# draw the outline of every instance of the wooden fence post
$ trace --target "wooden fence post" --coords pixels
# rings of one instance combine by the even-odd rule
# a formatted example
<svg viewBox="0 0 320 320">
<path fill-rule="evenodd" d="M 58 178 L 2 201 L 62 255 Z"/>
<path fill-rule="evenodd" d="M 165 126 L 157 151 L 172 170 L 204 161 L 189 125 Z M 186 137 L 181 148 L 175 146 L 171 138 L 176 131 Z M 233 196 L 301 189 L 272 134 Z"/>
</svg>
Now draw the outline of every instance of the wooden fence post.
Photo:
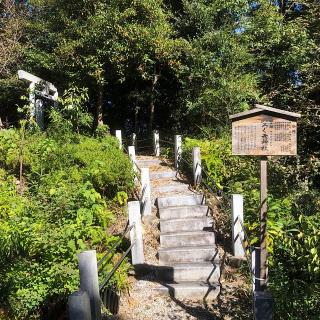
<svg viewBox="0 0 320 320">
<path fill-rule="evenodd" d="M 81 252 L 78 256 L 78 260 L 80 275 L 80 286 L 81 290 L 87 292 L 90 300 L 91 316 L 92 320 L 101 320 L 101 300 L 99 290 L 98 270 L 97 266 L 96 251 L 94 250 L 85 251 Z"/>
<path fill-rule="evenodd" d="M 243 195 L 239 194 L 232 194 L 232 236 L 233 254 L 235 257 L 244 258 L 246 257 L 242 242 L 243 240 L 244 242 L 244 232 L 242 227 L 241 224 L 244 220 L 243 215 L 244 217 L 243 211 L 244 213 L 243 206 Z"/>
<path fill-rule="evenodd" d="M 142 195 L 142 199 L 141 199 L 143 211 L 142 210 L 142 215 L 145 217 L 151 217 L 152 212 L 151 197 L 151 188 L 150 179 L 149 168 L 141 168 L 141 177 Z"/>
<path fill-rule="evenodd" d="M 175 169 L 178 170 L 182 154 L 182 139 L 181 135 L 175 135 Z"/>
<path fill-rule="evenodd" d="M 154 155 L 158 157 L 160 156 L 160 142 L 159 133 L 156 129 L 153 133 L 153 139 L 154 151 Z"/>
<path fill-rule="evenodd" d="M 79 291 L 73 293 L 69 296 L 68 301 L 68 307 L 69 319 L 72 320 L 91 320 L 91 318 L 90 300 L 88 295 L 87 292 L 79 290 Z"/>
<path fill-rule="evenodd" d="M 132 259 L 132 264 L 135 265 L 144 264 L 144 250 L 143 241 L 142 228 L 140 208 L 140 202 L 138 201 L 132 201 L 128 202 L 128 208 L 129 222 L 130 226 L 134 225 L 130 232 L 130 239 L 131 243 L 135 243 L 134 244 L 131 251 Z"/>
<path fill-rule="evenodd" d="M 193 166 L 193 171 L 194 185 L 196 186 L 200 184 L 201 180 L 201 158 L 200 147 L 194 147 L 192 152 Z"/>
<path fill-rule="evenodd" d="M 119 148 L 122 149 L 122 135 L 121 130 L 116 130 L 115 133 L 117 140 L 118 138 L 119 144 Z"/>
</svg>

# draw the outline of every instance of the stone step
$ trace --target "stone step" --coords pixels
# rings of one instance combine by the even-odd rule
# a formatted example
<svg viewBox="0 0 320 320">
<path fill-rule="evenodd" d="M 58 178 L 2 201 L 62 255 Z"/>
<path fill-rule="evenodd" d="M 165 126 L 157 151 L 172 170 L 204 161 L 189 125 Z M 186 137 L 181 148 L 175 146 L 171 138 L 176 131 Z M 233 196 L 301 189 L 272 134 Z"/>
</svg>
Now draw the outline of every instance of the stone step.
<svg viewBox="0 0 320 320">
<path fill-rule="evenodd" d="M 177 192 L 189 191 L 189 185 L 187 184 L 177 183 L 175 184 L 171 184 L 160 186 L 154 186 L 153 189 L 154 192 L 162 193 Z"/>
<path fill-rule="evenodd" d="M 190 263 L 186 264 L 186 263 L 175 264 L 167 266 L 161 266 L 157 272 L 157 278 L 162 281 L 171 282 L 194 281 L 204 281 L 208 283 L 215 283 L 219 281 L 220 273 L 220 267 L 218 264 L 214 264 L 210 262 L 201 262 L 197 263 Z"/>
<path fill-rule="evenodd" d="M 164 179 L 173 178 L 175 177 L 177 173 L 174 171 L 156 171 L 151 173 L 150 174 L 150 180 L 155 180 Z"/>
<path fill-rule="evenodd" d="M 206 228 L 210 228 L 212 229 L 213 222 L 213 218 L 208 216 L 204 216 L 200 217 L 192 217 L 190 218 L 176 219 L 160 220 L 160 231 L 165 233 L 179 231 L 190 231 L 203 230 Z"/>
<path fill-rule="evenodd" d="M 199 217 L 208 216 L 210 212 L 210 210 L 208 206 L 204 205 L 181 205 L 183 206 L 169 207 L 159 208 L 159 215 L 160 219 L 166 220 L 171 219 L 181 219 L 195 217 Z"/>
<path fill-rule="evenodd" d="M 205 197 L 202 195 L 187 195 L 185 196 L 181 196 L 163 197 L 159 197 L 157 200 L 157 205 L 159 209 L 165 208 L 165 207 L 186 206 L 197 205 L 201 205 L 205 203 Z"/>
<path fill-rule="evenodd" d="M 146 167 L 157 165 L 160 165 L 162 163 L 166 164 L 161 160 L 159 159 L 143 159 L 141 160 L 136 160 L 137 165 L 141 168 Z"/>
<path fill-rule="evenodd" d="M 176 247 L 164 248 L 160 247 L 158 251 L 159 259 L 159 265 L 165 265 L 177 263 L 182 263 L 211 261 L 217 264 L 219 263 L 219 257 L 217 249 L 215 245 L 196 246 Z"/>
<path fill-rule="evenodd" d="M 190 246 L 194 246 L 215 245 L 215 236 L 213 232 L 203 231 L 181 231 L 183 232 L 161 233 L 160 236 L 160 243 L 161 247 L 169 247 Z"/>
<path fill-rule="evenodd" d="M 176 185 L 180 184 L 184 184 L 189 185 L 189 181 L 187 180 L 182 179 L 178 176 L 174 177 L 176 178 L 172 178 L 157 180 L 158 181 L 154 180 L 151 183 L 151 184 L 153 187 L 171 185 L 176 184 Z M 161 172 L 159 170 L 155 172 Z"/>
<path fill-rule="evenodd" d="M 158 198 L 175 197 L 187 196 L 188 195 L 193 196 L 195 192 L 186 188 L 182 189 L 177 188 L 175 191 L 173 187 L 172 190 L 165 192 L 163 189 L 163 192 L 160 192 L 152 188 L 153 194 L 152 198 L 155 204 L 156 203 L 157 205 L 157 200 Z"/>
<path fill-rule="evenodd" d="M 210 300 L 211 301 L 215 300 L 220 292 L 220 286 L 217 284 L 209 284 L 205 282 L 180 282 L 182 283 L 165 284 L 162 291 L 177 299 L 186 299 L 201 300 L 205 299 L 206 301 Z"/>
</svg>

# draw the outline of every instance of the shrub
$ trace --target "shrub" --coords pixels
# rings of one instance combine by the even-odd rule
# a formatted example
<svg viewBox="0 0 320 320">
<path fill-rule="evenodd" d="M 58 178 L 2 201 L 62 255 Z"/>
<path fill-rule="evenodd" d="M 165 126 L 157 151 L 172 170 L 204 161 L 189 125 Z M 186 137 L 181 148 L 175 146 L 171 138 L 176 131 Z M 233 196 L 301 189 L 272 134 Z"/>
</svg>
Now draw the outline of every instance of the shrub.
<svg viewBox="0 0 320 320">
<path fill-rule="evenodd" d="M 283 158 L 276 158 L 268 162 L 269 169 L 268 219 L 268 245 L 270 273 L 270 287 L 275 297 L 277 319 L 317 319 L 318 315 L 320 296 L 320 234 L 319 230 L 320 216 L 320 195 L 318 189 L 309 189 L 301 179 L 294 160 L 288 160 L 285 164 Z M 249 233 L 251 244 L 257 245 L 259 241 L 259 210 L 260 194 L 258 160 L 254 158 L 231 156 L 231 142 L 229 138 L 224 137 L 217 139 L 203 140 L 186 138 L 183 149 L 186 157 L 190 157 L 192 147 L 197 146 L 201 147 L 202 164 L 219 189 L 232 193 L 240 193 L 244 194 L 245 220 Z M 314 173 L 310 172 L 310 177 L 317 177 Z M 231 218 L 225 214 L 225 218 L 228 222 Z M 206 182 L 212 185 L 211 179 Z"/>
<path fill-rule="evenodd" d="M 19 167 L 19 132 L 13 129 L 0 131 L 0 164 L 4 167 L 0 171 L 0 291 L 1 301 L 16 319 L 39 319 L 42 310 L 51 303 L 58 303 L 78 287 L 77 253 L 88 248 L 102 252 L 119 238 L 107 233 L 108 228 L 115 218 L 110 205 L 115 197 L 124 205 L 133 185 L 133 176 L 132 167 L 129 160 L 119 148 L 116 139 L 110 136 L 95 138 L 78 134 L 74 137 L 67 125 L 62 124 L 63 131 L 53 131 L 53 127 L 58 124 L 58 120 L 45 132 L 27 132 L 23 148 L 23 172 L 25 181 L 22 195 L 17 195 L 17 187 L 21 182 L 16 177 Z M 113 279 L 115 286 L 124 287 L 128 266 L 126 262 Z M 112 269 L 112 261 L 105 269 Z"/>
</svg>

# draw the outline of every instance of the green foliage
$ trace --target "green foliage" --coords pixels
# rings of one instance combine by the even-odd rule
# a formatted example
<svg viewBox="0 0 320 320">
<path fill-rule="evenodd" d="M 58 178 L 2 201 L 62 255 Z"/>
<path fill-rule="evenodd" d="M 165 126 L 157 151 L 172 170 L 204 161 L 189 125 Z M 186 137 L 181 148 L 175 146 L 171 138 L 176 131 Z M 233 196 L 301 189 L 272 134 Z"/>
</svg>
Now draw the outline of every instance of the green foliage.
<svg viewBox="0 0 320 320">
<path fill-rule="evenodd" d="M 85 112 L 84 106 L 88 101 L 89 98 L 88 93 L 88 89 L 84 88 L 71 87 L 65 91 L 61 100 L 60 101 L 62 109 L 62 116 L 70 121 L 70 123 L 75 131 L 79 133 L 80 129 L 83 128 L 89 129 L 92 124 L 92 117 L 89 113 Z"/>
<path fill-rule="evenodd" d="M 9 168 L 13 169 L 17 165 L 18 161 L 19 150 L 19 134 L 16 130 L 10 129 L 8 130 L 1 130 L 0 133 L 0 138 L 1 142 L 0 147 L 0 157 L 1 167 Z"/>
<path fill-rule="evenodd" d="M 19 133 L 13 129 L 0 131 L 1 162 L 0 179 L 0 286 L 1 303 L 7 306 L 15 319 L 39 319 L 39 311 L 53 302 L 57 303 L 79 287 L 79 279 L 77 265 L 77 253 L 86 249 L 95 249 L 102 252 L 118 239 L 108 234 L 108 228 L 114 220 L 114 214 L 110 208 L 115 198 L 119 207 L 125 205 L 133 184 L 133 174 L 131 165 L 129 160 L 118 147 L 116 139 L 110 136 L 94 138 L 78 134 L 73 137 L 69 122 L 56 113 L 55 120 L 47 132 L 27 132 L 23 151 L 24 181 L 18 181 L 15 175 L 19 166 Z M 124 263 L 113 279 L 114 284 L 120 288 L 125 288 L 128 263 Z M 23 195 L 17 195 L 17 189 L 23 183 Z M 112 268 L 112 261 L 106 268 Z M 54 130 L 55 125 L 62 130 Z"/>
<path fill-rule="evenodd" d="M 213 179 L 220 190 L 242 192 L 243 188 L 243 182 L 248 178 L 254 180 L 249 183 L 253 184 L 256 180 L 255 176 L 256 168 L 254 161 L 249 158 L 245 159 L 241 157 L 235 157 L 231 156 L 231 142 L 230 138 L 225 136 L 219 139 L 202 140 L 186 138 L 185 140 L 183 149 L 186 155 L 190 157 L 192 148 L 196 146 L 200 147 L 201 151 L 201 156 L 204 168 Z M 208 181 L 209 185 L 212 182 Z"/>
<path fill-rule="evenodd" d="M 221 133 L 230 125 L 229 115 L 249 108 L 258 101 L 302 114 L 298 135 L 299 159 L 275 159 L 269 163 L 269 245 L 271 269 L 279 272 L 279 279 L 274 278 L 272 288 L 277 295 L 280 318 L 295 318 L 284 309 L 281 297 L 294 296 L 289 305 L 299 318 L 312 318 L 319 290 L 316 281 L 311 282 L 310 277 L 318 276 L 319 244 L 316 229 L 319 211 L 316 200 L 319 196 L 320 101 L 319 74 L 320 17 L 318 0 L 278 1 L 261 0 L 257 3 L 244 0 L 192 0 L 170 1 L 142 0 L 132 1 L 124 0 L 90 1 L 31 0 L 26 2 L 6 1 L 0 4 L 0 57 L 0 128 L 4 125 L 9 126 L 19 118 L 14 111 L 22 91 L 27 92 L 26 85 L 16 77 L 18 66 L 54 83 L 61 90 L 67 88 L 61 100 L 61 110 L 50 113 L 50 125 L 46 133 L 27 131 L 25 147 L 21 147 L 20 134 L 15 130 L 0 131 L 0 164 L 7 172 L 2 174 L 3 186 L 15 201 L 6 203 L 2 211 L 14 216 L 16 207 L 18 212 L 38 213 L 39 219 L 44 215 L 44 223 L 51 223 L 65 215 L 71 219 L 87 219 L 94 224 L 107 225 L 110 217 L 101 213 L 104 197 L 118 204 L 126 203 L 126 193 L 132 188 L 132 173 L 128 162 L 117 148 L 117 142 L 108 135 L 109 128 L 98 126 L 95 139 L 85 136 L 92 128 L 92 117 L 87 114 L 85 106 L 96 106 L 96 114 L 100 123 L 102 110 L 108 109 L 111 126 L 128 118 L 135 118 L 135 127 L 139 127 L 138 118 L 148 119 L 151 126 L 154 118 L 163 129 L 163 125 L 180 132 L 197 132 L 210 125 L 220 137 L 208 140 L 187 139 L 184 148 L 187 155 L 195 144 L 201 147 L 204 167 L 215 182 L 207 181 L 211 186 L 227 192 L 239 192 L 245 195 L 246 219 L 254 244 L 257 239 L 257 228 L 259 196 L 258 163 L 250 158 L 231 157 L 230 140 Z M 17 246 L 19 233 L 11 233 L 6 229 L 7 235 L 3 241 L 9 252 L 22 250 Z M 15 180 L 19 171 L 19 148 L 23 150 L 24 181 Z M 29 293 L 24 293 L 17 305 L 25 305 Z M 15 189 L 17 185 L 25 192 L 23 197 L 16 196 Z M 306 301 L 298 300 L 299 289 L 305 293 Z M 24 267 L 32 275 L 38 267 Z M 39 284 L 39 293 L 48 290 Z M 78 213 L 78 203 L 86 209 Z M 90 201 L 95 201 L 95 210 L 90 207 Z M 34 292 L 35 301 L 42 295 Z M 289 291 L 280 291 L 282 285 Z M 11 223 L 19 223 L 18 218 Z"/>
<path fill-rule="evenodd" d="M 305 181 L 300 180 L 297 171 L 302 168 L 289 162 L 285 164 L 283 158 L 268 162 L 270 175 L 269 184 L 268 211 L 268 244 L 270 275 L 270 287 L 275 296 L 277 318 L 282 319 L 300 319 L 304 317 L 308 319 L 317 319 L 319 305 L 320 289 L 319 283 L 320 275 L 320 244 L 319 222 L 320 216 L 320 198 L 319 191 L 306 188 Z M 245 224 L 248 230 L 251 245 L 259 245 L 259 215 L 260 189 L 258 175 L 258 160 L 247 157 L 231 156 L 231 140 L 223 135 L 221 138 L 199 139 L 186 138 L 183 147 L 186 156 L 191 154 L 192 147 L 200 146 L 203 166 L 211 178 L 216 182 L 213 186 L 211 180 L 205 181 L 212 186 L 229 193 L 240 193 L 244 195 L 245 217 Z M 311 173 L 309 182 L 312 186 L 313 175 Z M 230 220 L 230 216 L 225 216 L 226 221 Z M 290 295 L 290 302 L 287 301 Z"/>
</svg>

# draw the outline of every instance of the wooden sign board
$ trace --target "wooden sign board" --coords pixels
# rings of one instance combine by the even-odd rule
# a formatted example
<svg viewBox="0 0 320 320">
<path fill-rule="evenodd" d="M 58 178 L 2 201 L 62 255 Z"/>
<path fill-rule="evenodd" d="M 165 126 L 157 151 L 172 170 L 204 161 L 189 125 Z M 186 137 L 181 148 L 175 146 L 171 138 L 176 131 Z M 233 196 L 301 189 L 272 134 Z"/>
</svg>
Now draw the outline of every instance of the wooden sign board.
<svg viewBox="0 0 320 320">
<path fill-rule="evenodd" d="M 272 112 L 269 110 L 279 110 L 270 107 L 266 107 L 267 110 L 263 109 L 254 109 L 247 112 L 241 113 L 232 117 L 232 153 L 236 155 L 272 156 L 295 155 L 297 154 L 297 122 L 294 116 Z"/>
</svg>

